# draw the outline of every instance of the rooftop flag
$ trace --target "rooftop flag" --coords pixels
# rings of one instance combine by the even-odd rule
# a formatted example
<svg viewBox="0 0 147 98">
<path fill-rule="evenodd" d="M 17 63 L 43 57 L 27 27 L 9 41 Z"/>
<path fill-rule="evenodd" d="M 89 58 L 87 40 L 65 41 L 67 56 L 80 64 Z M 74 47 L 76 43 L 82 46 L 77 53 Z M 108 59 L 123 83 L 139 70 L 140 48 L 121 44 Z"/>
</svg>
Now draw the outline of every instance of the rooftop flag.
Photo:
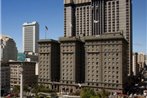
<svg viewBox="0 0 147 98">
<path fill-rule="evenodd" d="M 45 27 L 45 28 L 48 32 L 48 27 L 46 26 Z"/>
<path fill-rule="evenodd" d="M 98 23 L 99 21 L 98 20 L 94 20 L 94 23 Z"/>
<path fill-rule="evenodd" d="M 72 23 L 69 23 L 69 25 L 72 29 Z"/>
</svg>

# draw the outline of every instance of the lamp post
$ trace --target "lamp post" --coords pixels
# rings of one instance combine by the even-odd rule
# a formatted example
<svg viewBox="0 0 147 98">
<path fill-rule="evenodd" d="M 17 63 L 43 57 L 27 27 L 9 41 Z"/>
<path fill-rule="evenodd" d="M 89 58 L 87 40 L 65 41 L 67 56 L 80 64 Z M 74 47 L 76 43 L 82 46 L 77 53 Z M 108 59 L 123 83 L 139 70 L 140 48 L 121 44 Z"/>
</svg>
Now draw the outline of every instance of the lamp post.
<svg viewBox="0 0 147 98">
<path fill-rule="evenodd" d="M 20 98 L 23 98 L 23 64 L 21 62 L 20 69 Z"/>
</svg>

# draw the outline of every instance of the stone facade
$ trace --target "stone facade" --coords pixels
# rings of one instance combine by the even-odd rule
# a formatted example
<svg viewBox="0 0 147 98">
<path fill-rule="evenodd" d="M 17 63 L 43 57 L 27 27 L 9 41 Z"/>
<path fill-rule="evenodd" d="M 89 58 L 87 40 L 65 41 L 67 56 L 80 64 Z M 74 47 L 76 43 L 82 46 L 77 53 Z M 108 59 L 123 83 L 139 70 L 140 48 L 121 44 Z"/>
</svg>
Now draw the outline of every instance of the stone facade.
<svg viewBox="0 0 147 98">
<path fill-rule="evenodd" d="M 100 35 L 106 33 L 121 32 L 125 37 L 129 44 L 128 47 L 129 48 L 128 53 L 129 56 L 128 61 L 129 65 L 128 68 L 129 74 L 127 75 L 131 75 L 132 71 L 132 0 L 64 0 L 64 37 L 79 36 L 93 36 Z"/>
<path fill-rule="evenodd" d="M 114 89 L 114 92 L 122 92 L 124 91 L 125 85 L 127 82 L 127 76 L 129 72 L 128 71 L 127 54 L 126 54 L 128 49 L 127 45 L 128 45 L 127 41 L 124 39 L 122 35 L 115 33 L 110 34 L 110 33 L 108 34 L 104 34 L 100 36 L 94 37 L 85 37 L 85 84 L 88 86 L 95 88 L 95 90 L 99 90 L 99 88 L 105 88 L 105 89 L 113 91 Z"/>
<path fill-rule="evenodd" d="M 17 53 L 18 53 L 15 41 L 11 38 L 7 36 L 2 36 L 4 35 L 0 36 L 1 45 L 0 43 L 1 56 L 0 57 L 1 57 L 0 60 L 2 63 L 6 63 L 10 60 L 17 60 Z"/>
<path fill-rule="evenodd" d="M 58 41 L 52 40 L 39 40 L 38 45 L 39 43 L 39 72 L 38 83 L 41 84 L 45 85 L 46 87 L 50 87 L 52 86 L 52 82 L 59 82 L 60 76 L 60 46 Z"/>
<path fill-rule="evenodd" d="M 60 55 L 61 59 L 60 64 L 60 82 L 62 85 L 61 84 L 60 89 L 62 89 L 62 91 L 68 91 L 72 92 L 75 88 L 75 85 L 79 83 L 84 83 L 84 77 L 85 79 L 84 74 L 84 43 L 79 39 L 75 37 L 71 38 L 62 37 L 64 38 L 60 38 Z"/>
<path fill-rule="evenodd" d="M 24 86 L 32 86 L 32 87 L 36 85 L 37 83 L 37 76 L 35 74 L 35 67 L 36 63 L 34 62 L 23 62 L 15 61 L 11 61 L 10 63 L 9 61 L 10 71 L 10 85 L 13 89 L 14 86 L 19 86 L 20 84 L 20 73 L 21 67 L 22 65 L 23 73 L 23 82 Z"/>
<path fill-rule="evenodd" d="M 62 37 L 59 39 L 60 43 L 60 49 L 59 46 L 59 42 L 55 47 L 51 46 L 56 43 L 52 41 L 48 41 L 48 45 L 46 41 L 40 41 L 39 44 L 39 51 L 40 49 L 39 56 L 40 54 L 39 60 L 39 66 L 40 74 L 39 72 L 40 77 L 45 77 L 44 81 L 45 80 L 53 74 L 50 73 L 55 72 L 60 72 L 60 81 L 55 81 L 51 80 L 51 79 L 45 82 L 41 81 L 40 82 L 40 83 L 47 84 L 55 85 L 58 89 L 59 90 L 63 92 L 73 92 L 79 90 L 80 88 L 87 87 L 93 88 L 96 92 L 100 89 L 104 88 L 112 92 L 124 92 L 125 86 L 127 82 L 128 76 L 128 66 L 127 59 L 128 43 L 125 39 L 123 35 L 119 33 L 107 33 L 109 34 L 105 34 L 97 36 L 77 37 Z M 48 67 L 43 67 L 48 65 L 46 65 L 40 62 L 48 62 L 54 60 L 55 60 L 51 58 L 53 57 L 48 55 L 43 59 L 42 55 L 41 54 L 46 55 L 47 49 L 47 47 L 51 47 L 49 48 L 48 49 L 53 49 L 58 48 L 55 53 L 50 51 L 49 53 L 54 53 L 54 55 L 59 56 L 60 54 L 60 59 L 56 59 L 57 62 L 60 62 L 60 71 L 57 69 L 53 69 L 48 66 Z"/>
</svg>

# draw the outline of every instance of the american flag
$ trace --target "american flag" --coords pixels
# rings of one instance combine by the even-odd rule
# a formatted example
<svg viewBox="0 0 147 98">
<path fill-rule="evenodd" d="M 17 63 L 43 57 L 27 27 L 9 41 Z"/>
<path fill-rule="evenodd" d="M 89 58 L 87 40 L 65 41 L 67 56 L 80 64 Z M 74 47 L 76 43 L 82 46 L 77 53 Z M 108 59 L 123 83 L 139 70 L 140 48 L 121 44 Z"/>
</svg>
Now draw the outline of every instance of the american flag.
<svg viewBox="0 0 147 98">
<path fill-rule="evenodd" d="M 94 23 L 98 23 L 99 21 L 98 20 L 94 20 Z"/>
<path fill-rule="evenodd" d="M 46 26 L 45 27 L 45 28 L 48 32 L 48 27 Z"/>
</svg>

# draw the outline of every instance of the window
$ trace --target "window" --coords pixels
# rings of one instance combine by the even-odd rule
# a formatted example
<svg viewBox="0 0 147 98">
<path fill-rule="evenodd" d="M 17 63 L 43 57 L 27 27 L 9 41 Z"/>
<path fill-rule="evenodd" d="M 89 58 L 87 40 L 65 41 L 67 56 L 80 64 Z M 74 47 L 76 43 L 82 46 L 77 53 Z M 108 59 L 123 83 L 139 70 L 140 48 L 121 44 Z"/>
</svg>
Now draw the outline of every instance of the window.
<svg viewBox="0 0 147 98">
<path fill-rule="evenodd" d="M 115 77 L 118 79 L 118 76 Z"/>
<path fill-rule="evenodd" d="M 119 1 L 117 1 L 116 4 L 119 4 Z"/>
<path fill-rule="evenodd" d="M 116 83 L 119 83 L 118 79 L 117 81 L 116 79 Z"/>
</svg>

